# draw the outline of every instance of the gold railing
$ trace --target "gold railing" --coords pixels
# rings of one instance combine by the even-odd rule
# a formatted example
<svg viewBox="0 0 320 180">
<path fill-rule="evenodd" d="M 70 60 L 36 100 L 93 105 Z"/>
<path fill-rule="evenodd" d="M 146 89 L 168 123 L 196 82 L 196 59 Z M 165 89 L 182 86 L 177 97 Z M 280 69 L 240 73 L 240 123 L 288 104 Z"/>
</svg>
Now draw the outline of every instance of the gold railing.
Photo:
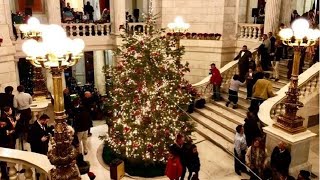
<svg viewBox="0 0 320 180">
<path fill-rule="evenodd" d="M 290 83 L 287 84 L 287 85 L 283 87 L 277 92 L 277 96 L 270 98 L 265 101 L 260 106 L 258 115 L 261 121 L 266 125 L 271 125 L 276 122 L 275 121 L 277 116 L 285 113 L 285 107 L 284 102 L 286 98 L 286 93 L 288 90 L 289 85 L 290 87 Z M 315 97 L 315 95 L 319 94 L 319 77 L 320 63 L 316 63 L 311 67 L 309 68 L 299 76 L 298 86 L 300 91 L 299 100 L 303 103 L 307 103 L 311 98 Z"/>
<path fill-rule="evenodd" d="M 32 168 L 36 169 L 36 172 L 40 174 L 40 180 L 48 180 L 50 179 L 49 172 L 53 167 L 50 163 L 47 157 L 47 156 L 41 154 L 18 150 L 5 148 L 0 148 L 0 161 L 8 163 L 7 164 L 8 169 L 9 167 L 8 174 L 10 180 L 24 179 L 29 180 L 33 180 L 34 178 L 33 172 Z M 17 166 L 18 167 L 25 169 L 25 170 L 24 174 L 19 174 L 17 170 Z M 0 171 L 0 178 L 4 176 Z"/>
<path fill-rule="evenodd" d="M 220 69 L 220 73 L 223 79 L 222 81 L 221 88 L 220 92 L 228 92 L 229 85 L 232 78 L 234 74 L 238 74 L 238 60 L 233 60 L 235 61 L 232 61 L 227 64 Z M 192 85 L 200 94 L 201 98 L 207 99 L 211 99 L 210 98 L 212 94 L 212 86 L 210 86 L 210 79 L 211 75 L 209 75 L 199 82 Z M 252 53 L 253 58 L 255 61 L 258 57 L 257 51 L 254 49 L 250 50 Z"/>
</svg>

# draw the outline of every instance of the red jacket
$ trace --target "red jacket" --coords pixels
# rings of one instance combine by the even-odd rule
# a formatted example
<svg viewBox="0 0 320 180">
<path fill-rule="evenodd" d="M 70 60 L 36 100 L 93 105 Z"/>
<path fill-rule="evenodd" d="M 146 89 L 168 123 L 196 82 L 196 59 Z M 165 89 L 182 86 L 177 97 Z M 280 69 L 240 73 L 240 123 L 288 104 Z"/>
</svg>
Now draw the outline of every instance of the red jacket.
<svg viewBox="0 0 320 180">
<path fill-rule="evenodd" d="M 212 75 L 210 79 L 210 83 L 216 85 L 221 85 L 222 81 L 222 77 L 219 70 L 216 68 L 212 69 L 211 70 L 211 75 Z"/>
<path fill-rule="evenodd" d="M 168 159 L 168 161 L 166 167 L 165 173 L 168 178 L 171 179 L 179 179 L 179 178 L 182 174 L 182 167 L 179 157 L 175 157 L 171 159 Z"/>
</svg>

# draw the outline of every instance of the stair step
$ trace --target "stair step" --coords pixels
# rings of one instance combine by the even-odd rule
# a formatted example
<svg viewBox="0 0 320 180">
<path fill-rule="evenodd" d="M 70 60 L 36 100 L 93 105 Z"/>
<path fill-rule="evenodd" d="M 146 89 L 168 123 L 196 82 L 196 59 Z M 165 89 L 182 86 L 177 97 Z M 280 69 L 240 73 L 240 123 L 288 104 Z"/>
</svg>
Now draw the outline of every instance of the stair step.
<svg viewBox="0 0 320 180">
<path fill-rule="evenodd" d="M 216 113 L 205 108 L 201 109 L 196 109 L 196 112 L 200 114 L 210 120 L 218 124 L 223 127 L 229 131 L 234 133 L 236 132 L 235 128 L 236 128 L 238 124 L 234 123 L 233 121 L 229 121 L 229 120 L 221 116 L 220 116 Z"/>
<path fill-rule="evenodd" d="M 250 101 L 246 100 L 246 94 L 244 94 L 238 93 L 238 101 L 237 105 L 238 103 L 238 108 L 248 109 L 250 105 Z M 225 101 L 228 101 L 228 95 L 224 94 L 222 96 Z M 229 108 L 232 108 L 232 106 L 230 103 Z"/>
<path fill-rule="evenodd" d="M 217 134 L 213 132 L 209 129 L 198 123 L 196 123 L 196 130 L 198 133 L 209 141 L 217 146 L 229 154 L 232 155 L 234 154 L 234 147 L 233 143 L 230 142 L 225 139 Z"/>
<path fill-rule="evenodd" d="M 204 116 L 196 112 L 193 112 L 193 113 L 189 115 L 198 123 L 205 127 L 211 131 L 225 139 L 231 143 L 235 142 L 234 141 L 234 132 L 232 132 L 226 129 L 222 126 L 218 124 L 213 121 L 212 121 Z"/>
<path fill-rule="evenodd" d="M 220 116 L 231 121 L 236 124 L 239 125 L 244 123 L 244 118 L 246 117 L 246 113 L 242 112 L 243 111 L 234 113 L 235 110 L 231 108 L 231 109 L 226 107 L 225 105 L 225 101 L 223 101 L 223 106 L 219 106 L 221 105 L 217 103 L 219 102 L 213 102 L 216 104 L 211 103 L 207 103 L 205 107 L 207 109 L 214 112 Z M 239 110 L 238 108 L 237 110 Z"/>
</svg>

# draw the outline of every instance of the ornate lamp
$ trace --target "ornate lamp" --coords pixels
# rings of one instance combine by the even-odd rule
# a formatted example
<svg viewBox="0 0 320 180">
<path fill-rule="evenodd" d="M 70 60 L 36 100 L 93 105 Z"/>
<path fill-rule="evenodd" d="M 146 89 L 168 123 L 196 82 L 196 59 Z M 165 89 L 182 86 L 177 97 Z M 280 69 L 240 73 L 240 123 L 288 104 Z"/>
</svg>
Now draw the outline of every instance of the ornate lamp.
<svg viewBox="0 0 320 180">
<path fill-rule="evenodd" d="M 309 29 L 309 22 L 305 19 L 301 18 L 294 21 L 291 28 L 282 29 L 279 34 L 284 44 L 290 46 L 294 48 L 294 56 L 293 63 L 291 80 L 289 88 L 287 94 L 285 102 L 285 114 L 282 114 L 277 117 L 277 121 L 274 126 L 282 129 L 289 133 L 293 134 L 305 131 L 307 129 L 303 125 L 304 118 L 297 116 L 297 112 L 300 107 L 303 107 L 303 104 L 299 100 L 298 78 L 299 72 L 299 68 L 301 53 L 301 48 L 308 46 L 313 46 L 316 40 L 320 37 L 320 33 L 319 29 Z"/>
<path fill-rule="evenodd" d="M 177 16 L 175 19 L 174 23 L 169 23 L 168 26 L 169 29 L 176 34 L 177 40 L 177 48 L 181 47 L 180 46 L 180 36 L 189 29 L 190 25 L 190 24 L 184 22 L 183 18 L 181 16 Z"/>
<path fill-rule="evenodd" d="M 33 70 L 34 75 L 33 82 L 34 83 L 33 94 L 34 99 L 43 99 L 47 97 L 49 95 L 45 79 L 42 72 L 42 68 L 40 67 L 34 67 Z M 18 28 L 22 31 L 24 38 L 29 39 L 33 39 L 37 41 L 39 41 L 41 38 L 41 34 L 42 30 L 40 29 L 44 26 L 41 26 L 39 21 L 37 18 L 33 17 L 32 17 L 28 20 L 27 24 L 23 24 Z"/>
<path fill-rule="evenodd" d="M 41 31 L 36 33 L 36 35 L 41 35 L 41 41 L 37 41 L 33 39 L 29 39 L 23 43 L 22 48 L 23 52 L 27 55 L 27 59 L 36 67 L 39 67 L 49 69 L 52 74 L 53 82 L 54 107 L 55 121 L 55 132 L 53 140 L 55 142 L 52 148 L 48 153 L 48 157 L 51 163 L 57 167 L 50 171 L 51 179 L 56 180 L 60 180 L 81 179 L 77 166 L 75 163 L 76 153 L 75 149 L 71 146 L 72 138 L 69 136 L 66 121 L 66 116 L 64 110 L 64 104 L 62 84 L 62 76 L 64 69 L 65 69 L 76 64 L 80 58 L 85 45 L 81 39 L 76 39 L 72 40 L 66 37 L 66 33 L 62 27 L 57 25 L 40 25 Z M 30 36 L 33 36 L 35 33 L 31 31 Z"/>
</svg>

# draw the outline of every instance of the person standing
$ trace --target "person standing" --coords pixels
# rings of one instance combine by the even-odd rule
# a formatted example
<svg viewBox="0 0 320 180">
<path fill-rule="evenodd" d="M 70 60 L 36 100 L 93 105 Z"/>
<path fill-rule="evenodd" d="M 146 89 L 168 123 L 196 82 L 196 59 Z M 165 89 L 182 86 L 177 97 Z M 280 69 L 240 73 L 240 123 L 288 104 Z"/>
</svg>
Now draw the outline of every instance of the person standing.
<svg viewBox="0 0 320 180">
<path fill-rule="evenodd" d="M 249 147 L 246 153 L 245 158 L 246 165 L 250 168 L 253 173 L 250 174 L 251 178 L 249 179 L 257 179 L 256 176 L 262 177 L 263 170 L 265 166 L 265 161 L 267 156 L 264 147 L 263 149 L 261 142 L 262 144 L 261 138 L 256 138 L 253 142 L 252 146 Z"/>
<path fill-rule="evenodd" d="M 89 113 L 90 127 L 92 127 L 93 125 L 92 119 L 95 115 L 95 113 L 94 113 L 96 105 L 92 96 L 91 92 L 87 91 L 85 91 L 84 96 L 82 100 L 83 110 Z M 90 128 L 88 130 L 88 137 L 89 137 L 93 134 L 90 132 Z"/>
<path fill-rule="evenodd" d="M 290 24 L 295 20 L 300 17 L 300 16 L 297 11 L 298 10 L 293 10 L 292 14 L 291 12 L 291 17 Z"/>
<path fill-rule="evenodd" d="M 263 36 L 263 40 L 262 44 L 258 47 L 258 51 L 261 56 L 261 64 L 262 68 L 264 71 L 268 71 L 269 70 L 270 62 L 269 56 L 271 49 L 271 42 L 267 35 L 268 34 L 264 34 Z"/>
<path fill-rule="evenodd" d="M 246 82 L 241 82 L 239 79 L 239 74 L 238 76 L 237 74 L 233 76 L 233 79 L 231 79 L 229 90 L 229 94 L 228 101 L 226 103 L 227 108 L 232 101 L 233 104 L 233 109 L 236 109 L 237 108 L 238 96 L 239 87 L 244 85 L 245 83 Z"/>
<path fill-rule="evenodd" d="M 179 180 L 179 178 L 182 174 L 182 167 L 179 156 L 173 152 L 169 152 L 168 159 L 165 171 L 166 176 L 171 180 Z"/>
<path fill-rule="evenodd" d="M 12 94 L 13 90 L 14 90 L 12 86 L 8 86 L 6 87 L 5 88 L 5 93 L 0 93 L 0 102 L 1 114 L 5 113 L 4 112 L 4 107 L 8 106 L 12 108 L 12 111 L 14 107 L 13 106 L 14 95 Z"/>
<path fill-rule="evenodd" d="M 256 116 L 255 116 L 253 112 L 247 112 L 246 116 L 247 116 L 244 121 L 245 121 L 244 125 L 243 125 L 245 137 L 246 137 L 247 146 L 251 146 L 252 143 L 255 138 L 260 137 L 261 137 L 262 134 L 260 129 L 258 125 L 258 120 Z"/>
<path fill-rule="evenodd" d="M 245 166 L 242 164 L 245 164 L 245 156 L 247 148 L 247 146 L 246 137 L 244 133 L 244 129 L 242 125 L 238 125 L 236 128 L 236 133 L 234 142 L 235 144 L 234 152 L 235 158 L 234 157 L 235 165 L 234 163 L 235 172 L 239 175 L 241 175 L 241 171 L 246 171 Z"/>
<path fill-rule="evenodd" d="M 221 99 L 220 96 L 220 88 L 222 81 L 222 77 L 219 70 L 216 67 L 214 63 L 212 63 L 211 66 L 210 73 L 208 74 L 211 74 L 210 82 L 213 86 L 213 92 L 212 99 L 216 101 L 219 101 Z"/>
<path fill-rule="evenodd" d="M 198 179 L 199 175 L 200 167 L 200 161 L 196 145 L 194 144 L 192 144 L 190 148 L 191 151 L 188 155 L 188 161 L 187 166 L 189 173 L 188 180 Z"/>
<path fill-rule="evenodd" d="M 27 138 L 27 136 L 29 128 L 29 121 L 31 120 L 32 116 L 30 106 L 32 103 L 32 98 L 30 94 L 24 92 L 25 90 L 24 86 L 20 85 L 17 88 L 18 94 L 14 96 L 14 100 L 13 105 L 18 111 L 18 113 L 22 114 L 20 115 L 19 126 L 23 127 L 22 128 L 21 133 L 19 136 L 21 137 L 21 142 L 24 138 L 25 141 Z M 23 151 L 23 142 L 21 145 Z"/>
<path fill-rule="evenodd" d="M 273 150 L 271 157 L 271 166 L 273 170 L 277 176 L 275 177 L 278 177 L 278 174 L 283 173 L 289 173 L 289 168 L 291 161 L 291 156 L 289 151 L 286 147 L 286 145 L 285 143 L 281 141 Z"/>
<path fill-rule="evenodd" d="M 272 60 L 272 65 L 273 69 L 272 78 L 276 79 L 275 80 L 275 81 L 279 81 L 279 63 L 282 56 L 283 49 L 282 44 L 281 42 L 277 41 L 275 43 L 275 51 L 273 52 L 274 54 L 271 60 Z"/>
<path fill-rule="evenodd" d="M 252 97 L 252 89 L 254 85 L 254 73 L 252 69 L 250 68 L 247 74 L 246 74 L 247 94 L 247 98 L 245 99 L 250 100 Z"/>
<path fill-rule="evenodd" d="M 249 67 L 249 61 L 252 57 L 252 53 L 248 50 L 246 45 L 245 44 L 242 48 L 242 49 L 239 53 L 234 59 L 235 60 L 239 60 L 238 63 L 238 68 L 239 72 L 240 80 L 242 83 L 245 79 L 245 76 L 248 71 Z"/>
<path fill-rule="evenodd" d="M 84 13 L 87 15 L 89 15 L 89 20 L 93 21 L 93 16 L 94 8 L 91 6 L 89 0 L 86 5 L 84 7 Z"/>
<path fill-rule="evenodd" d="M 15 149 L 17 135 L 21 127 L 16 127 L 17 123 L 18 122 L 20 118 L 20 114 L 17 114 L 14 118 L 13 115 L 13 111 L 11 107 L 7 106 L 5 107 L 4 108 L 4 112 L 1 117 L 2 119 L 6 121 L 7 131 L 7 135 L 9 139 L 8 146 L 8 148 Z"/>
<path fill-rule="evenodd" d="M 181 163 L 182 167 L 182 172 L 180 180 L 184 180 L 184 179 L 186 172 L 186 157 L 188 150 L 186 147 L 185 140 L 184 136 L 181 134 L 177 134 L 176 137 L 175 143 L 171 145 L 169 149 L 180 158 Z"/>
<path fill-rule="evenodd" d="M 86 108 L 82 105 L 80 105 L 80 103 L 79 99 L 75 99 L 74 102 L 74 107 L 73 111 L 74 117 L 74 127 L 76 134 L 78 138 L 79 144 L 79 148 L 78 150 L 81 155 L 82 153 L 87 156 L 88 150 L 87 144 L 88 132 L 89 128 L 90 130 L 91 123 L 90 116 L 90 112 L 86 110 Z"/>
<path fill-rule="evenodd" d="M 37 153 L 45 155 L 47 155 L 48 151 L 48 146 L 50 134 L 48 133 L 50 132 L 49 129 L 51 129 L 47 127 L 47 124 L 50 119 L 50 118 L 48 115 L 44 114 L 42 115 L 41 115 L 39 119 L 32 124 L 30 128 L 28 140 L 31 146 L 31 151 Z"/>
</svg>

